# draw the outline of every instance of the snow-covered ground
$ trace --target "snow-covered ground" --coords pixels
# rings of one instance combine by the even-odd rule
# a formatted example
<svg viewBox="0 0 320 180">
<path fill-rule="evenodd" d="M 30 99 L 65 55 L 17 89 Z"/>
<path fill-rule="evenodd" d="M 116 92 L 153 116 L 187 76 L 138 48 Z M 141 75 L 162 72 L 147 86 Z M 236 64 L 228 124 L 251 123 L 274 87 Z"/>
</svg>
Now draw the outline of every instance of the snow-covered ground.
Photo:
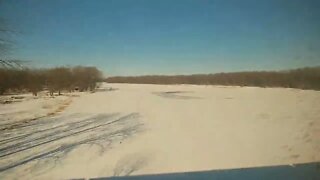
<svg viewBox="0 0 320 180">
<path fill-rule="evenodd" d="M 113 176 L 139 174 L 147 174 L 217 169 L 289 164 L 320 161 L 320 92 L 292 89 L 181 85 L 140 85 L 118 84 L 105 84 L 97 93 L 84 93 L 79 97 L 61 96 L 54 98 L 27 98 L 21 102 L 0 105 L 0 119 L 1 123 L 0 142 L 0 179 L 57 179 Z"/>
<path fill-rule="evenodd" d="M 51 116 L 56 114 L 63 110 L 65 107 L 71 103 L 73 97 L 79 96 L 79 93 L 67 94 L 60 96 L 56 96 L 52 97 L 48 96 L 45 92 L 41 92 L 38 96 L 34 96 L 30 94 L 9 95 L 5 96 L 0 96 L 0 130 L 13 128 L 15 126 L 20 125 L 23 123 L 27 123 L 34 120 L 44 117 Z"/>
</svg>

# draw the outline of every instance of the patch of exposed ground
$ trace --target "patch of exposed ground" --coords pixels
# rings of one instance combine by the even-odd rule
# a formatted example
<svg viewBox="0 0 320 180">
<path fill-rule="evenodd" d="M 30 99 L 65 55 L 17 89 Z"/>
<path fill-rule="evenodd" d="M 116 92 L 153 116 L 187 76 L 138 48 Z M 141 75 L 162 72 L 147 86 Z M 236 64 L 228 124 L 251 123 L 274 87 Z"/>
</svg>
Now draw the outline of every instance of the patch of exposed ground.
<svg viewBox="0 0 320 180">
<path fill-rule="evenodd" d="M 154 92 L 152 93 L 161 97 L 167 98 L 178 99 L 200 99 L 200 97 L 194 96 L 192 96 L 192 93 L 194 92 L 184 91 L 168 91 L 164 92 Z"/>
</svg>

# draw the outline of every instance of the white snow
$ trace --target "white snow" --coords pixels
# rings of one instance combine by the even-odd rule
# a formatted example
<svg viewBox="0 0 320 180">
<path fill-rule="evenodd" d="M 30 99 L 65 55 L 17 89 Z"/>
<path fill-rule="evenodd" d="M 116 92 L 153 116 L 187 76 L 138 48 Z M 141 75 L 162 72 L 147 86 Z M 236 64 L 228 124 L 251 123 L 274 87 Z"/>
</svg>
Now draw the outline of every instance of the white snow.
<svg viewBox="0 0 320 180">
<path fill-rule="evenodd" d="M 53 96 L 55 97 L 46 96 L 43 92 L 38 96 L 32 96 L 31 94 L 11 95 L 4 96 L 0 97 L 0 102 L 2 102 L 0 105 L 0 125 L 1 129 L 8 128 L 8 125 L 21 122 L 26 120 L 35 119 L 46 116 L 51 113 L 53 113 L 62 105 L 67 102 L 71 100 L 71 97 L 65 96 Z"/>
<path fill-rule="evenodd" d="M 26 179 L 57 179 L 99 177 L 138 174 L 148 174 L 246 167 L 289 164 L 320 161 L 320 92 L 293 89 L 213 86 L 179 85 L 153 85 L 105 84 L 98 92 L 83 94 L 79 97 L 72 98 L 72 103 L 59 113 L 31 121 L 22 126 L 14 127 L 1 131 L 0 138 L 0 179 L 12 179 L 22 177 Z M 32 99 L 22 102 L 0 105 L 1 121 L 9 122 L 3 116 L 9 117 L 16 123 L 22 119 L 49 114 L 43 106 L 49 106 L 51 110 L 56 108 L 72 97 L 64 97 Z"/>
</svg>

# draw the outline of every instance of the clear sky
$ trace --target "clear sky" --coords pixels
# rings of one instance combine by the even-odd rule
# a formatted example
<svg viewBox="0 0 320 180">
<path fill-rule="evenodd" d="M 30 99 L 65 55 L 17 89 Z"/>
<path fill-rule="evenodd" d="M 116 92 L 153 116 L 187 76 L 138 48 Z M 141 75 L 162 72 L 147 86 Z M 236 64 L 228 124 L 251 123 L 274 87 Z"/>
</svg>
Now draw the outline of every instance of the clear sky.
<svg viewBox="0 0 320 180">
<path fill-rule="evenodd" d="M 16 45 L 9 57 L 32 61 L 35 66 L 78 65 L 95 65 L 109 75 L 177 74 L 210 73 L 226 71 L 259 70 L 273 70 L 320 65 L 320 0 L 314 0 L 9 0 L 0 2 L 0 16 L 6 19 L 7 23 L 21 32 L 15 39 Z"/>
</svg>

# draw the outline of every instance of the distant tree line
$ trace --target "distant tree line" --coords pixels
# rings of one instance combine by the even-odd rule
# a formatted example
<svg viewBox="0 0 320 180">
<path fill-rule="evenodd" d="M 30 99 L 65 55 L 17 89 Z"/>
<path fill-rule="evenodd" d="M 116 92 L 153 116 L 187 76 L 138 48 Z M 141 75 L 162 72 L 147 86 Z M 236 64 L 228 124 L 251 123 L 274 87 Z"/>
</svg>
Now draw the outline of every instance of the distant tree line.
<svg viewBox="0 0 320 180">
<path fill-rule="evenodd" d="M 269 87 L 284 87 L 288 88 L 309 89 L 320 90 L 320 67 L 307 67 L 297 69 L 282 71 L 263 71 L 241 72 L 226 73 L 208 74 L 182 75 L 169 76 L 155 75 L 148 76 L 114 77 L 107 78 L 105 82 L 114 83 L 125 83 L 148 84 L 187 84 L 210 85 L 242 86 Z"/>
<path fill-rule="evenodd" d="M 56 92 L 61 95 L 61 91 L 72 91 L 76 89 L 80 91 L 95 90 L 97 82 L 102 80 L 102 73 L 95 67 L 85 67 L 81 66 L 71 67 L 59 67 L 44 69 L 31 69 L 25 68 L 21 69 L 15 68 L 6 68 L 0 66 L 0 95 L 1 95 L 9 91 L 12 92 L 18 92 L 25 91 L 32 92 L 35 96 L 40 91 L 46 89 L 50 92 L 50 95 L 52 95 Z"/>
</svg>

